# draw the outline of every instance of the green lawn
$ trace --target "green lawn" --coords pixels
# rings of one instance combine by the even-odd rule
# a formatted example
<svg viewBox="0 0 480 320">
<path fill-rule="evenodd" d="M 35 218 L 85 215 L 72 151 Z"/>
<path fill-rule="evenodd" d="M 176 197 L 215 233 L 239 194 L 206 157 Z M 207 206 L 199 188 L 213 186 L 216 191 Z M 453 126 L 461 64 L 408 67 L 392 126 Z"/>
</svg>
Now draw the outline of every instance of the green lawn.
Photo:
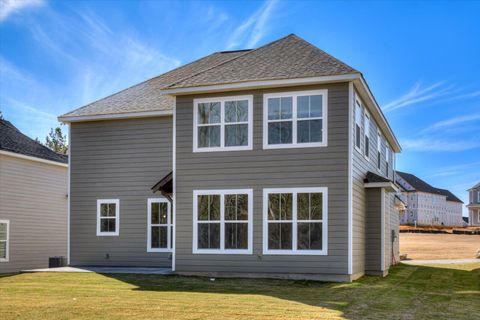
<svg viewBox="0 0 480 320">
<path fill-rule="evenodd" d="M 428 267 L 402 265 L 392 268 L 387 278 L 365 277 L 353 283 L 324 283 L 305 281 L 222 279 L 211 281 L 207 278 L 145 275 L 104 275 L 89 273 L 30 273 L 0 277 L 0 315 L 2 320 L 13 319 L 247 319 L 440 319 L 478 319 L 480 307 L 480 263 L 471 264 Z"/>
</svg>

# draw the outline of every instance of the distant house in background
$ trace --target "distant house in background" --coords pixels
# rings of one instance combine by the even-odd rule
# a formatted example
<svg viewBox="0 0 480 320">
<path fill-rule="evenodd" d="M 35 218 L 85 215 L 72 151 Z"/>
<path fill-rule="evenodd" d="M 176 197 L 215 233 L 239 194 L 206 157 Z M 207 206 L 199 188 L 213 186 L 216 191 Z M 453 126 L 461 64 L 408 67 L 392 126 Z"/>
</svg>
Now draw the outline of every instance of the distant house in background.
<svg viewBox="0 0 480 320">
<path fill-rule="evenodd" d="M 453 226 L 463 226 L 462 211 L 463 202 L 448 190 L 436 188 L 427 183 L 421 179 L 412 174 L 397 171 L 395 181 L 401 188 L 405 199 L 407 203 L 407 208 L 401 218 L 400 224 L 434 225 Z"/>
<path fill-rule="evenodd" d="M 470 189 L 468 190 L 469 192 L 469 203 L 467 206 L 469 210 L 469 224 L 472 226 L 480 226 L 480 183 L 478 183 Z"/>
<path fill-rule="evenodd" d="M 68 156 L 58 154 L 23 134 L 8 121 L 0 120 L 0 273 L 17 272 L 24 269 L 48 267 L 48 257 L 67 255 L 67 232 Z"/>
</svg>

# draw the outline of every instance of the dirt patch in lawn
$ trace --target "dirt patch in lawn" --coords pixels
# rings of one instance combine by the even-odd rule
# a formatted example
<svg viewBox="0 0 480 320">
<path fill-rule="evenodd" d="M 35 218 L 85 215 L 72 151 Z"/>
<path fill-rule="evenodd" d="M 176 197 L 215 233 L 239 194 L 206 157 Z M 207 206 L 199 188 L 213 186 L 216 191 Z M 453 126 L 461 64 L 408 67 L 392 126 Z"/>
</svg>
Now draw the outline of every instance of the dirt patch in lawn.
<svg viewBox="0 0 480 320">
<path fill-rule="evenodd" d="M 409 259 L 429 260 L 444 259 L 474 259 L 478 250 L 480 250 L 480 235 L 467 235 L 445 234 L 420 234 L 400 233 L 400 252 L 403 254 L 407 254 Z"/>
</svg>

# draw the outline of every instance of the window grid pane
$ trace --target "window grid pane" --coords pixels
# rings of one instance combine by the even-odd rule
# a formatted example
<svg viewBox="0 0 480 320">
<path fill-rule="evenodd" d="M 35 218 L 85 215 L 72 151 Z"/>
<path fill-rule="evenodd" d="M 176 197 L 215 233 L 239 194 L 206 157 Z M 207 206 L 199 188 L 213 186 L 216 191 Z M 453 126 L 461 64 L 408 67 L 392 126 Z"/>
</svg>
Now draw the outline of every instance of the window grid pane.
<svg viewBox="0 0 480 320">
<path fill-rule="evenodd" d="M 248 147 L 250 139 L 249 134 L 249 114 L 250 100 L 246 99 L 240 100 L 230 100 L 214 102 L 197 103 L 197 114 L 196 133 L 197 135 L 196 148 L 213 148 L 236 147 Z"/>
<path fill-rule="evenodd" d="M 268 193 L 267 208 L 267 245 L 269 250 L 284 250 L 292 252 L 314 250 L 319 251 L 323 250 L 323 198 L 324 194 L 321 192 L 294 192 L 292 193 Z M 281 197 L 288 194 L 292 199 L 292 203 L 297 203 L 292 213 L 291 221 L 280 220 L 285 214 L 285 210 L 282 210 L 282 204 L 290 202 L 287 197 Z"/>
<path fill-rule="evenodd" d="M 220 192 L 219 194 L 204 195 L 200 194 L 197 195 L 197 221 L 196 225 L 197 235 L 197 249 L 216 250 L 220 252 L 224 250 L 249 250 L 249 223 L 251 223 L 249 216 L 249 194 L 245 193 L 232 193 L 232 194 Z M 216 213 L 212 215 L 212 207 L 216 207 L 217 204 L 219 207 L 218 214 L 218 220 L 206 219 L 202 220 L 203 217 L 216 217 Z"/>
<path fill-rule="evenodd" d="M 281 97 L 272 97 L 266 99 L 267 108 L 266 123 L 267 137 L 266 141 L 268 145 L 292 145 L 318 143 L 322 143 L 324 131 L 323 124 L 323 94 L 303 95 L 292 93 L 291 96 Z"/>
</svg>

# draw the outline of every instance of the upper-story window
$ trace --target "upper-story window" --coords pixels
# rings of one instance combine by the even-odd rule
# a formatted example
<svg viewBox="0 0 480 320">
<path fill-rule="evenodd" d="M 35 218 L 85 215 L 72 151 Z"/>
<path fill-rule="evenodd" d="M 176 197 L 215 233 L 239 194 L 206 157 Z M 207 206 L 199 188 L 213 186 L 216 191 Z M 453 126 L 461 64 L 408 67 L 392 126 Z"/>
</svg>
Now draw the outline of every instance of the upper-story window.
<svg viewBox="0 0 480 320">
<path fill-rule="evenodd" d="M 390 170 L 389 166 L 390 150 L 388 146 L 387 140 L 386 142 L 385 140 L 386 146 L 385 151 L 386 167 L 386 176 L 390 175 L 389 174 L 389 168 Z"/>
<path fill-rule="evenodd" d="M 480 191 L 477 191 L 477 202 L 479 202 L 480 204 Z"/>
<path fill-rule="evenodd" d="M 369 159 L 370 155 L 370 116 L 365 110 L 364 123 L 364 133 L 365 131 L 364 140 L 364 154 L 367 159 Z"/>
<path fill-rule="evenodd" d="M 244 96 L 194 99 L 194 133 L 193 152 L 214 151 L 239 150 L 252 150 L 252 114 L 253 96 Z"/>
<path fill-rule="evenodd" d="M 382 138 L 380 132 L 381 131 L 377 131 L 377 170 L 380 171 L 381 169 L 381 144 Z"/>
<path fill-rule="evenodd" d="M 327 146 L 327 90 L 317 90 L 313 91 L 308 91 L 277 93 L 264 95 L 264 135 L 263 142 L 264 149 L 286 148 L 299 147 L 314 147 Z"/>
<path fill-rule="evenodd" d="M 360 102 L 357 98 L 355 101 L 355 147 L 360 153 L 361 151 L 361 133 L 362 113 L 362 107 Z"/>
</svg>

